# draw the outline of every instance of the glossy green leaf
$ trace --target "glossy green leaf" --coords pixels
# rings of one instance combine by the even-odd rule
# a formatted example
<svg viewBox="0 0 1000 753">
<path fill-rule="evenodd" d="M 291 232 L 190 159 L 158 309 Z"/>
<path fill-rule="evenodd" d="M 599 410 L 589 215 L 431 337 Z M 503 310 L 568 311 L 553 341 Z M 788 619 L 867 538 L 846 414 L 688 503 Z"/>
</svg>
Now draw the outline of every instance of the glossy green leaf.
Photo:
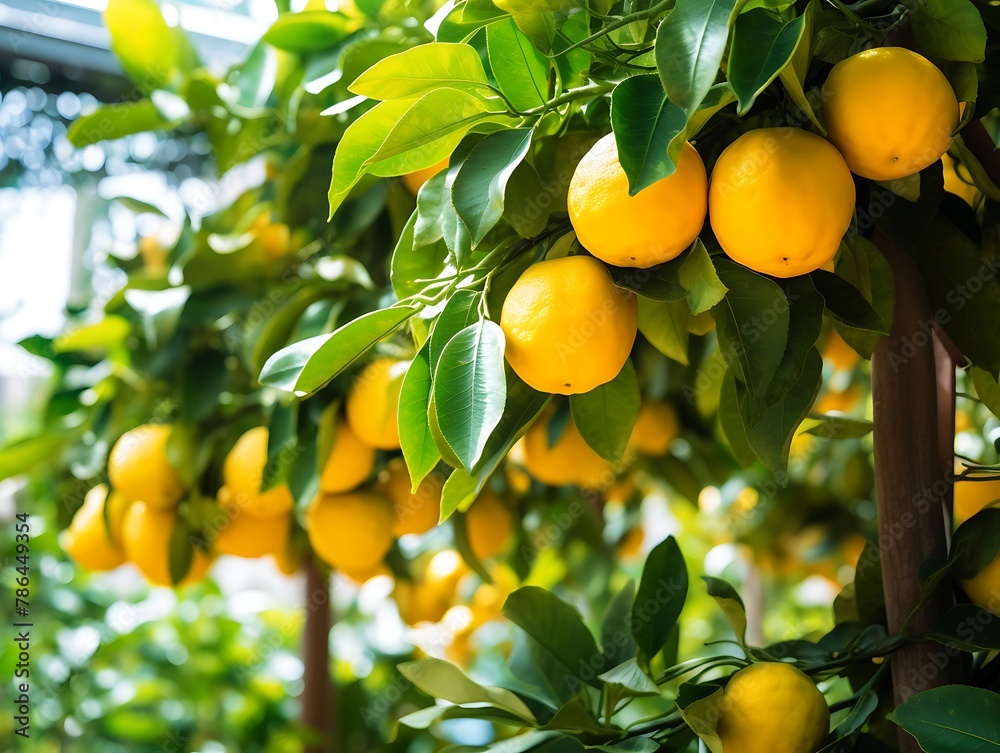
<svg viewBox="0 0 1000 753">
<path fill-rule="evenodd" d="M 804 90 L 804 85 L 812 57 L 812 43 L 815 17 L 820 5 L 820 0 L 810 0 L 802 15 L 804 22 L 804 28 L 789 62 L 779 73 L 779 77 L 790 98 L 812 123 L 817 130 L 825 136 L 826 132 L 816 115 L 811 103 Z"/>
<path fill-rule="evenodd" d="M 638 329 L 649 342 L 661 353 L 683 365 L 689 365 L 688 354 L 689 333 L 687 328 L 688 306 L 684 301 L 669 303 L 638 297 Z"/>
<path fill-rule="evenodd" d="M 957 649 L 971 652 L 1000 650 L 1000 617 L 974 604 L 962 603 L 953 607 L 944 614 L 924 637 Z"/>
<path fill-rule="evenodd" d="M 504 212 L 504 199 L 509 179 L 527 154 L 531 143 L 531 129 L 515 129 L 496 132 L 485 137 L 473 148 L 459 170 L 451 189 L 452 204 L 469 231 L 474 248 L 488 232 L 499 221 Z"/>
<path fill-rule="evenodd" d="M 528 161 L 522 161 L 515 168 L 507 183 L 504 195 L 504 217 L 521 238 L 533 238 L 542 233 L 548 223 L 551 199 L 535 168 Z"/>
<path fill-rule="evenodd" d="M 15 441 L 0 448 L 0 481 L 29 471 L 44 462 L 52 462 L 64 447 L 77 440 L 83 433 L 83 427 L 76 429 L 59 431 L 58 433 L 45 433 Z"/>
<path fill-rule="evenodd" d="M 588 445 L 602 457 L 618 467 L 623 461 L 626 449 L 639 410 L 641 399 L 635 368 L 629 359 L 614 379 L 585 393 L 571 395 L 570 400 L 573 422 Z"/>
<path fill-rule="evenodd" d="M 502 92 L 518 110 L 523 111 L 544 105 L 548 98 L 548 83 L 549 61 L 518 28 L 511 17 L 489 24 L 486 33 L 487 47 L 491 68 Z"/>
<path fill-rule="evenodd" d="M 885 335 L 889 333 L 889 328 L 870 302 L 868 302 L 860 291 L 844 279 L 833 273 L 823 270 L 816 270 L 810 275 L 817 290 L 824 298 L 827 310 L 833 318 L 851 327 Z"/>
<path fill-rule="evenodd" d="M 315 52 L 332 48 L 341 42 L 358 27 L 358 23 L 341 13 L 318 10 L 310 10 L 301 12 L 282 14 L 265 33 L 262 39 L 270 45 L 289 52 L 300 53 Z"/>
<path fill-rule="evenodd" d="M 668 98 L 691 118 L 714 83 L 727 47 L 730 30 L 740 5 L 740 0 L 677 0 L 675 7 L 658 27 L 655 44 L 657 69 Z"/>
<path fill-rule="evenodd" d="M 486 89 L 489 84 L 480 56 L 472 45 L 434 42 L 417 46 L 405 51 L 384 58 L 362 73 L 349 87 L 350 91 L 356 94 L 380 100 L 407 99 L 417 97 L 439 88 L 465 89 L 473 92 Z"/>
<path fill-rule="evenodd" d="M 392 333 L 418 310 L 419 306 L 412 304 L 398 304 L 391 307 L 370 312 L 347 323 L 330 334 L 319 335 L 290 345 L 274 354 L 265 364 L 259 378 L 262 384 L 303 396 L 313 393 L 326 384 L 380 341 Z"/>
<path fill-rule="evenodd" d="M 632 608 L 630 625 L 633 637 L 647 664 L 663 647 L 675 626 L 685 603 L 688 590 L 688 576 L 684 558 L 675 540 L 671 535 L 652 549 L 647 557 Z"/>
<path fill-rule="evenodd" d="M 524 586 L 511 593 L 502 608 L 503 616 L 520 627 L 577 678 L 589 684 L 596 684 L 596 668 L 601 666 L 601 655 L 593 637 L 585 625 L 578 611 L 551 592 L 537 586 Z"/>
<path fill-rule="evenodd" d="M 426 245 L 417 244 L 415 238 L 415 227 L 418 221 L 418 211 L 410 216 L 399 237 L 390 262 L 390 277 L 393 290 L 398 298 L 402 299 L 421 292 L 428 285 L 425 281 L 435 279 L 443 272 L 448 261 L 448 254 L 446 246 L 441 239 Z"/>
<path fill-rule="evenodd" d="M 401 384 L 398 408 L 398 422 L 400 444 L 414 490 L 434 468 L 442 457 L 428 427 L 428 407 L 431 389 L 431 376 L 426 345 L 416 355 L 411 362 Z"/>
<path fill-rule="evenodd" d="M 979 10 L 971 0 L 922 0 L 912 8 L 911 24 L 914 33 L 921 46 L 932 55 L 949 60 L 979 63 L 985 59 L 987 32 Z"/>
<path fill-rule="evenodd" d="M 741 13 L 734 24 L 732 46 L 727 67 L 727 75 L 737 97 L 739 109 L 738 114 L 743 115 L 748 111 L 759 94 L 769 86 L 790 61 L 805 31 L 805 16 L 800 16 L 784 23 L 762 7 Z"/>
<path fill-rule="evenodd" d="M 674 173 L 685 139 L 685 128 L 687 119 L 683 110 L 666 98 L 660 79 L 655 73 L 628 77 L 615 88 L 611 102 L 611 117 L 620 162 L 628 180 L 630 196 Z"/>
<path fill-rule="evenodd" d="M 1000 417 L 1000 384 L 995 376 L 980 368 L 976 367 L 972 367 L 971 372 L 972 382 L 979 398 L 994 415 Z"/>
<path fill-rule="evenodd" d="M 435 322 L 428 341 L 428 362 L 433 376 L 441 358 L 441 354 L 450 340 L 461 331 L 480 320 L 480 304 L 483 296 L 477 291 L 464 289 L 455 291 L 446 302 L 444 307 Z"/>
<path fill-rule="evenodd" d="M 790 316 L 786 296 L 776 283 L 726 259 L 716 259 L 715 266 L 718 276 L 728 290 L 724 298 L 714 309 L 720 346 L 727 362 L 731 362 L 734 371 L 752 396 L 763 396 L 771 382 L 784 354 L 787 342 Z"/>
<path fill-rule="evenodd" d="M 684 291 L 688 306 L 692 314 L 696 315 L 706 312 L 718 304 L 726 296 L 728 289 L 719 276 L 711 258 L 701 240 L 696 238 L 691 248 L 684 256 L 678 272 L 678 279 Z"/>
<path fill-rule="evenodd" d="M 535 717 L 523 701 L 511 691 L 497 687 L 482 686 L 472 680 L 453 664 L 439 659 L 427 658 L 415 661 L 405 662 L 398 666 L 400 673 L 417 687 L 433 697 L 461 705 L 472 704 L 486 704 L 514 714 L 526 722 L 535 722 Z"/>
<path fill-rule="evenodd" d="M 132 330 L 132 324 L 124 318 L 116 315 L 109 315 L 92 324 L 68 328 L 53 340 L 53 350 L 57 353 L 80 351 L 91 351 L 106 352 L 110 349 L 121 345 Z"/>
<path fill-rule="evenodd" d="M 625 586 L 612 597 L 602 618 L 600 634 L 600 642 L 608 664 L 616 665 L 636 656 L 637 647 L 629 627 L 632 607 L 636 592 L 636 583 L 631 578 Z"/>
<path fill-rule="evenodd" d="M 972 578 L 993 562 L 1000 550 L 1000 507 L 988 507 L 980 511 L 960 525 L 955 533 L 952 543 L 952 561 L 951 570 L 955 577 L 961 580 Z M 979 482 L 962 482 L 966 483 L 981 483 Z"/>
<path fill-rule="evenodd" d="M 659 695 L 659 688 L 639 666 L 636 658 L 631 658 L 601 674 L 597 677 L 607 685 L 615 689 L 621 697 L 632 697 L 655 696 Z"/>
<path fill-rule="evenodd" d="M 743 645 L 745 641 L 745 634 L 747 625 L 746 610 L 741 598 L 732 586 L 724 580 L 710 576 L 701 576 L 707 586 L 708 593 L 716 602 L 722 610 L 733 630 L 739 643 Z"/>
<path fill-rule="evenodd" d="M 1000 694 L 984 689 L 958 685 L 949 685 L 922 692 L 906 700 L 886 717 L 914 736 L 926 753 L 986 753 L 1000 750 Z"/>
<path fill-rule="evenodd" d="M 659 265 L 645 269 L 609 266 L 608 270 L 615 285 L 635 292 L 639 297 L 655 301 L 668 302 L 684 301 L 688 294 L 680 280 L 680 270 L 691 251 L 679 257 Z"/>
<path fill-rule="evenodd" d="M 881 251 L 870 241 L 858 235 L 845 240 L 836 263 L 836 273 L 860 291 L 866 300 L 870 302 L 886 326 L 890 328 L 894 316 L 895 298 L 893 271 Z M 870 358 L 882 335 L 874 332 L 859 329 L 837 322 L 836 327 L 846 342 L 865 358 Z"/>
<path fill-rule="evenodd" d="M 720 425 L 731 450 L 734 456 L 743 468 L 747 468 L 757 461 L 757 457 L 747 439 L 745 426 L 740 412 L 739 397 L 735 375 L 732 369 L 728 369 L 722 383 L 718 409 L 718 414 Z"/>
<path fill-rule="evenodd" d="M 680 686 L 677 703 L 681 715 L 687 725 L 700 739 L 711 753 L 724 753 L 717 727 L 722 716 L 724 691 L 722 687 L 713 684 L 699 685 L 692 683 L 685 683 Z"/>
</svg>

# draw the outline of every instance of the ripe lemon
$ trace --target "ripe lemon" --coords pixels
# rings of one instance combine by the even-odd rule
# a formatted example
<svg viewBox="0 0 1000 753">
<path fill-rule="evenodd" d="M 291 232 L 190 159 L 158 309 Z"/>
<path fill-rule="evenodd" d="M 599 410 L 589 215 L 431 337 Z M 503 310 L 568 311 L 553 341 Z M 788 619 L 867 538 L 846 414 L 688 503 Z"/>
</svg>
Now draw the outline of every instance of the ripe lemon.
<svg viewBox="0 0 1000 753">
<path fill-rule="evenodd" d="M 944 190 L 961 198 L 973 208 L 978 204 L 982 195 L 974 183 L 971 175 L 965 165 L 956 162 L 948 153 L 942 155 Z"/>
<path fill-rule="evenodd" d="M 338 495 L 321 494 L 314 498 L 307 511 L 307 529 L 309 540 L 315 553 L 333 567 L 350 572 L 367 571 L 377 566 L 391 547 L 393 518 L 391 507 L 382 496 L 365 490 Z"/>
<path fill-rule="evenodd" d="M 62 537 L 63 548 L 76 563 L 86 570 L 95 572 L 109 570 L 121 565 L 125 560 L 121 545 L 121 523 L 130 502 L 118 492 L 109 493 L 106 485 L 101 484 L 90 489 L 85 496 L 83 505 L 76 513 Z M 107 522 L 105 522 L 105 505 L 107 505 Z"/>
<path fill-rule="evenodd" d="M 582 437 L 571 419 L 554 443 L 550 444 L 548 427 L 553 415 L 551 409 L 533 423 L 515 448 L 514 460 L 522 465 L 538 481 L 552 486 L 577 485 L 587 488 L 599 488 L 608 486 L 614 479 L 611 464 L 595 452 Z"/>
<path fill-rule="evenodd" d="M 346 402 L 346 415 L 351 428 L 360 440 L 371 447 L 388 450 L 399 448 L 397 416 L 400 386 L 410 362 L 382 356 L 371 362 L 358 374 L 348 394 Z"/>
<path fill-rule="evenodd" d="M 409 534 L 422 534 L 435 527 L 438 523 L 443 480 L 439 474 L 432 472 L 420 484 L 415 492 L 411 492 L 412 484 L 405 462 L 399 457 L 389 461 L 387 477 L 381 488 L 393 505 L 394 521 L 392 532 L 393 536 L 398 537 Z"/>
<path fill-rule="evenodd" d="M 858 364 L 861 359 L 860 355 L 845 341 L 836 329 L 831 329 L 823 348 L 823 358 L 837 370 L 850 371 Z"/>
<path fill-rule="evenodd" d="M 330 454 L 324 466 L 320 481 L 320 489 L 325 493 L 335 494 L 351 490 L 362 484 L 371 473 L 374 466 L 375 450 L 361 441 L 345 421 L 339 421 Z"/>
<path fill-rule="evenodd" d="M 883 181 L 901 178 L 918 172 L 939 159 L 948 149 L 960 118 L 959 104 L 950 83 L 941 71 L 919 54 L 900 47 L 886 47 L 863 51 L 838 63 L 829 74 L 822 91 L 823 103 L 822 110 L 829 138 L 838 147 L 851 170 L 862 177 Z"/>
<path fill-rule="evenodd" d="M 407 189 L 413 196 L 417 195 L 421 187 L 431 178 L 448 167 L 449 163 L 450 157 L 446 157 L 435 165 L 403 175 L 402 180 Z"/>
<path fill-rule="evenodd" d="M 853 178 L 840 153 L 828 142 L 818 136 L 797 128 L 764 128 L 751 131 L 741 136 L 722 152 L 713 170 L 709 198 L 711 225 L 722 248 L 731 258 L 755 271 L 783 278 L 805 274 L 820 268 L 834 257 L 853 216 L 855 197 Z"/>
<path fill-rule="evenodd" d="M 397 582 L 393 594 L 401 618 L 406 625 L 414 626 L 424 622 L 436 623 L 440 621 L 451 605 L 453 595 L 445 593 L 421 581 L 406 581 L 402 580 Z"/>
<path fill-rule="evenodd" d="M 171 431 L 170 424 L 145 424 L 128 431 L 120 437 L 112 449 L 108 461 L 108 474 L 112 487 L 132 501 L 142 501 L 157 509 L 169 508 L 177 504 L 184 494 L 183 482 L 169 461 L 167 454 L 167 444 Z"/>
<path fill-rule="evenodd" d="M 466 514 L 465 520 L 470 548 L 478 559 L 483 560 L 501 554 L 508 546 L 512 537 L 514 523 L 512 513 L 499 497 L 488 489 L 480 493 Z"/>
<path fill-rule="evenodd" d="M 953 486 L 954 502 L 954 521 L 956 526 L 967 520 L 984 508 L 996 500 L 1000 500 L 1000 479 L 981 481 L 956 480 Z M 960 474 L 964 468 L 956 463 L 955 473 Z"/>
<path fill-rule="evenodd" d="M 289 513 L 284 513 L 270 517 L 260 517 L 246 514 L 237 510 L 230 514 L 220 515 L 213 547 L 215 553 L 247 558 L 255 558 L 282 553 L 287 549 L 291 521 Z"/>
<path fill-rule="evenodd" d="M 675 258 L 690 246 L 703 227 L 706 213 L 708 180 L 704 164 L 696 149 L 689 143 L 684 143 L 675 172 L 630 197 L 627 177 L 620 163 L 614 134 L 608 134 L 596 143 L 578 164 L 569 186 L 568 205 L 570 220 L 581 244 L 596 257 L 610 264 L 624 267 L 647 268 Z"/>
<path fill-rule="evenodd" d="M 671 444 L 680 434 L 680 422 L 675 408 L 669 403 L 662 401 L 652 401 L 641 404 L 629 441 L 630 449 L 651 456 L 662 456 L 668 451 Z"/>
<path fill-rule="evenodd" d="M 171 587 L 173 584 L 170 577 L 170 540 L 177 518 L 176 510 L 157 509 L 143 502 L 136 502 L 130 506 L 123 521 L 122 538 L 126 559 L 137 567 L 147 580 L 153 585 Z M 210 560 L 204 553 L 195 549 L 188 572 L 179 585 L 187 585 L 202 579 L 209 568 Z"/>
<path fill-rule="evenodd" d="M 761 661 L 735 673 L 725 687 L 717 730 L 725 753 L 757 753 L 764 750 L 770 753 L 814 753 L 829 731 L 830 711 L 823 696 L 809 677 L 789 664 Z"/>
<path fill-rule="evenodd" d="M 262 492 L 261 487 L 267 460 L 268 428 L 259 425 L 247 431 L 239 438 L 225 459 L 223 466 L 223 478 L 230 494 L 220 497 L 220 502 L 225 507 L 261 517 L 270 517 L 290 511 L 294 505 L 294 500 L 287 485 L 281 485 Z"/>
<path fill-rule="evenodd" d="M 602 262 L 587 256 L 572 256 L 540 262 L 528 268 L 514 284 L 503 304 L 500 323 L 506 339 L 505 355 L 509 364 L 519 377 L 536 390 L 566 395 L 586 392 L 615 378 L 628 358 L 636 335 L 638 308 L 635 294 L 615 286 Z"/>
</svg>

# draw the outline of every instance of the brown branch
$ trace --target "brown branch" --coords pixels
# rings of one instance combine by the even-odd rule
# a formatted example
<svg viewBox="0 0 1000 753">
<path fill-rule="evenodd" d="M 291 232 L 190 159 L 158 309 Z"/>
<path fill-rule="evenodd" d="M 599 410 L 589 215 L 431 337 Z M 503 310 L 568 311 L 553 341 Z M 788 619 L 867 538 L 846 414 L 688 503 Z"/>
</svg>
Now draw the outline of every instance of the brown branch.
<svg viewBox="0 0 1000 753">
<path fill-rule="evenodd" d="M 332 625 L 328 577 L 318 567 L 312 556 L 306 555 L 303 562 L 303 568 L 306 576 L 305 589 L 305 622 L 303 634 L 304 685 L 301 699 L 301 719 L 307 738 L 305 753 L 337 753 L 339 747 L 337 743 L 336 703 L 330 674 L 329 635 Z"/>
</svg>

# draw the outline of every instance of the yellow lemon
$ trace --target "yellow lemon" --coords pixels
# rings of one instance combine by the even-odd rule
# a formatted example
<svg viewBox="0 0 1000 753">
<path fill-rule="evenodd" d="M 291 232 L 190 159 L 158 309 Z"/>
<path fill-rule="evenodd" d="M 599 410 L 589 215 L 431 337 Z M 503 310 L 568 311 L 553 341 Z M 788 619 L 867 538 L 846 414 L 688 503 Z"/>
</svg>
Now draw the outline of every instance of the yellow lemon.
<svg viewBox="0 0 1000 753">
<path fill-rule="evenodd" d="M 513 534 L 514 522 L 512 513 L 498 496 L 487 489 L 480 493 L 466 514 L 465 518 L 470 548 L 478 559 L 483 560 L 501 554 L 508 546 Z"/>
<path fill-rule="evenodd" d="M 449 164 L 450 157 L 446 157 L 435 165 L 406 174 L 402 176 L 403 183 L 412 195 L 416 196 L 423 185 L 434 176 L 447 168 Z"/>
<path fill-rule="evenodd" d="M 842 156 L 829 142 L 804 130 L 793 128 L 764 128 L 751 131 L 741 136 L 722 152 L 713 169 L 709 194 L 710 220 L 717 239 L 728 256 L 755 271 L 782 278 L 805 274 L 820 268 L 834 257 L 853 216 L 855 201 L 854 181 Z"/>
<path fill-rule="evenodd" d="M 703 227 L 707 208 L 707 174 L 701 157 L 691 143 L 684 143 L 675 172 L 631 196 L 625 172 L 620 163 L 614 134 L 608 134 L 596 143 L 577 165 L 568 192 L 568 207 L 571 223 L 581 244 L 596 257 L 610 264 L 624 267 L 647 268 L 675 258 L 690 246 Z"/>
<path fill-rule="evenodd" d="M 885 47 L 863 51 L 838 63 L 829 74 L 822 91 L 822 111 L 829 138 L 839 149 L 851 170 L 862 177 L 883 181 L 901 178 L 916 173 L 940 159 L 950 146 L 960 118 L 959 104 L 950 83 L 941 71 L 921 55 L 900 47 Z"/>
<path fill-rule="evenodd" d="M 405 463 L 402 458 L 395 458 L 388 463 L 387 477 L 382 485 L 382 490 L 393 505 L 394 521 L 392 532 L 395 537 L 411 534 L 422 534 L 435 527 L 438 523 L 443 479 L 440 474 L 433 472 L 422 480 L 416 491 L 412 492 L 411 478 Z"/>
<path fill-rule="evenodd" d="M 400 386 L 410 362 L 382 356 L 371 362 L 358 374 L 349 391 L 346 402 L 346 415 L 350 427 L 362 442 L 374 448 L 388 450 L 400 448 L 397 416 Z"/>
<path fill-rule="evenodd" d="M 629 440 L 630 448 L 645 455 L 654 456 L 662 456 L 668 451 L 671 444 L 680 434 L 680 422 L 675 408 L 669 403 L 662 401 L 644 402 L 641 406 Z"/>
<path fill-rule="evenodd" d="M 225 506 L 261 517 L 270 517 L 290 511 L 294 505 L 294 500 L 288 486 L 284 484 L 262 492 L 261 487 L 267 460 L 268 428 L 259 425 L 247 431 L 239 438 L 225 459 L 223 466 L 223 478 L 230 494 L 219 500 Z"/>
<path fill-rule="evenodd" d="M 223 554 L 247 558 L 255 558 L 283 553 L 287 550 L 291 520 L 288 512 L 269 517 L 260 517 L 246 514 L 237 510 L 232 514 L 224 514 L 218 522 L 218 526 L 212 550 L 217 554 Z"/>
<path fill-rule="evenodd" d="M 122 520 L 129 504 L 124 496 L 116 492 L 109 493 L 107 486 L 101 484 L 90 489 L 85 496 L 83 505 L 76 513 L 62 537 L 63 548 L 78 565 L 89 571 L 103 571 L 112 569 L 122 564 L 125 560 L 120 537 Z M 105 505 L 107 505 L 107 522 L 105 518 Z"/>
<path fill-rule="evenodd" d="M 993 502 L 1000 499 L 1000 478 L 982 481 L 956 480 L 953 487 L 954 501 L 954 520 L 956 526 L 967 520 Z M 955 473 L 960 474 L 964 468 L 960 464 L 956 464 Z"/>
<path fill-rule="evenodd" d="M 361 442 L 346 421 L 339 421 L 329 457 L 324 466 L 320 481 L 321 492 L 333 494 L 348 491 L 361 485 L 371 473 L 374 466 L 375 449 Z"/>
<path fill-rule="evenodd" d="M 319 494 L 311 503 L 306 513 L 308 537 L 313 549 L 319 557 L 333 567 L 350 572 L 367 571 L 377 566 L 391 547 L 393 518 L 391 507 L 382 496 L 365 490 L 338 495 Z"/>
<path fill-rule="evenodd" d="M 509 364 L 519 377 L 536 390 L 566 395 L 586 392 L 615 378 L 628 358 L 636 335 L 638 308 L 635 293 L 615 287 L 607 270 L 600 261 L 588 256 L 571 256 L 541 262 L 528 268 L 515 283 L 503 304 L 500 323 L 506 339 L 505 355 Z"/>
<path fill-rule="evenodd" d="M 861 357 L 843 338 L 836 329 L 831 329 L 823 348 L 823 357 L 826 362 L 831 364 L 836 370 L 850 371 L 860 362 Z"/>
<path fill-rule="evenodd" d="M 721 714 L 717 728 L 724 753 L 814 753 L 829 731 L 830 711 L 823 696 L 809 677 L 790 664 L 761 661 L 735 673 L 726 685 L 721 705 Z"/>
<path fill-rule="evenodd" d="M 120 437 L 112 449 L 108 461 L 108 474 L 112 487 L 132 501 L 142 501 L 155 508 L 168 508 L 177 504 L 185 493 L 182 481 L 168 459 L 167 445 L 171 430 L 170 424 L 145 424 L 128 431 Z"/>
<path fill-rule="evenodd" d="M 414 626 L 426 622 L 435 623 L 440 621 L 451 605 L 453 595 L 445 593 L 421 581 L 409 581 L 401 580 L 396 583 L 393 594 L 401 618 L 406 625 Z"/>
<path fill-rule="evenodd" d="M 175 510 L 156 509 L 144 502 L 136 502 L 130 506 L 123 521 L 122 538 L 126 559 L 137 567 L 147 580 L 153 585 L 171 587 L 170 566 L 170 540 L 178 518 Z M 188 571 L 179 585 L 187 585 L 202 579 L 210 566 L 210 560 L 201 550 L 195 549 Z"/>
<path fill-rule="evenodd" d="M 533 423 L 516 447 L 515 458 L 536 480 L 552 486 L 577 485 L 587 488 L 600 488 L 608 486 L 615 479 L 611 464 L 595 452 L 585 441 L 570 418 L 565 428 L 555 441 L 550 444 L 548 427 L 555 411 L 549 410 Z"/>
</svg>

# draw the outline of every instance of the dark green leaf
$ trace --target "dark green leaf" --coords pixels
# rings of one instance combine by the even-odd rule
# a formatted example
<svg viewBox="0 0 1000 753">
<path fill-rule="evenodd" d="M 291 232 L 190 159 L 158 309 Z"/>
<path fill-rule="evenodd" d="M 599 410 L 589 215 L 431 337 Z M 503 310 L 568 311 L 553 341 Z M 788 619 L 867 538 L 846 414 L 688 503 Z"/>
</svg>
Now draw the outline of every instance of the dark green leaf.
<svg viewBox="0 0 1000 753">
<path fill-rule="evenodd" d="M 603 616 L 601 626 L 601 646 L 609 664 L 616 665 L 636 655 L 636 646 L 629 628 L 629 622 L 636 591 L 635 581 L 630 579 L 624 588 L 613 596 Z"/>
<path fill-rule="evenodd" d="M 911 21 L 913 31 L 922 47 L 932 55 L 949 60 L 979 63 L 984 61 L 987 36 L 986 29 L 979 11 L 971 0 L 923 0 L 913 6 Z"/>
<path fill-rule="evenodd" d="M 675 259 L 656 266 L 645 269 L 611 266 L 607 267 L 615 285 L 635 292 L 640 297 L 655 301 L 670 302 L 684 301 L 687 293 L 680 281 L 680 270 L 687 256 L 683 255 Z"/>
<path fill-rule="evenodd" d="M 618 150 L 619 160 L 628 180 L 631 196 L 661 179 L 673 174 L 685 140 L 686 115 L 679 107 L 666 98 L 660 79 L 653 73 L 626 78 L 613 91 L 611 105 L 611 118 Z"/>
<path fill-rule="evenodd" d="M 924 637 L 964 651 L 991 651 L 1000 649 L 1000 618 L 975 604 L 963 603 L 955 606 L 943 615 L 934 627 Z"/>
<path fill-rule="evenodd" d="M 764 8 L 755 8 L 739 15 L 734 25 L 732 46 L 727 67 L 727 76 L 737 96 L 740 116 L 748 111 L 756 98 L 778 75 L 789 62 L 804 33 L 805 27 L 805 15 L 784 23 Z"/>
<path fill-rule="evenodd" d="M 987 507 L 974 515 L 959 526 L 952 541 L 953 574 L 960 580 L 965 580 L 973 577 L 993 562 L 1000 550 L 1000 507 Z"/>
<path fill-rule="evenodd" d="M 659 696 L 659 688 L 639 666 L 635 658 L 631 658 L 598 676 L 600 680 L 617 689 L 618 696 L 626 697 Z"/>
<path fill-rule="evenodd" d="M 671 536 L 652 549 L 646 560 L 632 609 L 630 626 L 637 645 L 647 663 L 665 644 L 682 611 L 688 590 L 688 576 L 683 557 L 675 539 Z"/>
<path fill-rule="evenodd" d="M 614 379 L 586 393 L 572 395 L 570 399 L 573 420 L 582 437 L 600 456 L 618 466 L 622 463 L 627 445 L 638 413 L 641 400 L 636 372 L 630 358 Z"/>
<path fill-rule="evenodd" d="M 400 445 L 413 486 L 416 487 L 433 469 L 441 458 L 428 424 L 428 406 L 431 388 L 431 373 L 427 358 L 427 343 L 411 361 L 401 384 L 398 409 L 398 421 Z"/>
<path fill-rule="evenodd" d="M 870 241 L 861 236 L 854 236 L 846 240 L 836 263 L 836 273 L 860 291 L 866 300 L 870 302 L 887 327 L 891 328 L 895 304 L 894 280 L 891 268 L 881 251 Z M 870 358 L 882 335 L 868 331 L 858 329 L 836 322 L 836 328 L 848 344 L 866 358 Z"/>
<path fill-rule="evenodd" d="M 885 335 L 889 334 L 889 327 L 872 305 L 857 288 L 840 276 L 824 270 L 816 270 L 810 275 L 816 288 L 825 300 L 827 311 L 837 320 L 851 327 Z"/>
<path fill-rule="evenodd" d="M 990 751 L 1000 751 L 1000 695 L 984 689 L 958 685 L 949 685 L 919 693 L 901 704 L 886 717 L 914 736 L 926 753 L 956 753 L 963 750 L 972 753 L 986 753 Z"/>
<path fill-rule="evenodd" d="M 689 364 L 688 353 L 689 332 L 687 326 L 689 313 L 687 304 L 682 301 L 669 303 L 638 297 L 638 329 L 649 342 L 661 353 L 685 366 Z"/>
</svg>

